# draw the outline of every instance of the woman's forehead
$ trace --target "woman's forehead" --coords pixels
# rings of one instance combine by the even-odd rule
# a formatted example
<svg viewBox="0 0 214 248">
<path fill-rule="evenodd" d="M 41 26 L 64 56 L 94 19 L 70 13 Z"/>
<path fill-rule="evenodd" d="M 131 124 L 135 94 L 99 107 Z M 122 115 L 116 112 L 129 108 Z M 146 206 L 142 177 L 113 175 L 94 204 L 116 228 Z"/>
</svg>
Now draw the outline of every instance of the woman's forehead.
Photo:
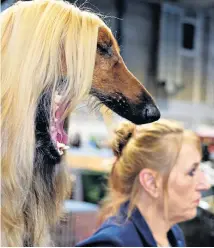
<svg viewBox="0 0 214 248">
<path fill-rule="evenodd" d="M 187 142 L 183 142 L 177 161 L 176 166 L 177 164 L 180 168 L 183 167 L 185 168 L 188 164 L 190 166 L 195 163 L 200 163 L 201 157 L 199 150 L 198 150 L 196 145 L 192 143 Z"/>
</svg>

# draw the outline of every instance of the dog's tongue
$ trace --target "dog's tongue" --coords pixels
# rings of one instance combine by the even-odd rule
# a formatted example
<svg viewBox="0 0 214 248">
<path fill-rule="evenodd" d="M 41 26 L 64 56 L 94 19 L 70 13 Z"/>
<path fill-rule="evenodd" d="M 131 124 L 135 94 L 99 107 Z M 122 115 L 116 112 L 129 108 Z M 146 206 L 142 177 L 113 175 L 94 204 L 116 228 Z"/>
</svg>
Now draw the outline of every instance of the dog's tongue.
<svg viewBox="0 0 214 248">
<path fill-rule="evenodd" d="M 56 118 L 58 121 L 56 122 L 56 126 L 57 134 L 56 138 L 59 143 L 62 143 L 66 145 L 68 144 L 68 137 L 64 130 L 64 121 L 59 121 L 61 118 L 64 112 L 65 108 L 64 106 L 60 106 L 56 112 Z"/>
<path fill-rule="evenodd" d="M 56 138 L 59 143 L 62 143 L 66 145 L 68 144 L 68 137 L 63 128 L 64 124 L 64 120 L 63 122 L 59 123 L 56 124 L 57 131 L 57 135 Z"/>
</svg>

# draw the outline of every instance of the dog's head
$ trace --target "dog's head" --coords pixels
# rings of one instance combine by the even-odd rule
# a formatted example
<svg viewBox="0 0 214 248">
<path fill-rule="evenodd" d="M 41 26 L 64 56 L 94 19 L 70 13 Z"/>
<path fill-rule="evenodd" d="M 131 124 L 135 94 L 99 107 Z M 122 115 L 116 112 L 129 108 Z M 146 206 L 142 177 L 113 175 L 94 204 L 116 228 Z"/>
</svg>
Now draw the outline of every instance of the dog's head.
<svg viewBox="0 0 214 248">
<path fill-rule="evenodd" d="M 91 94 L 95 96 L 104 104 L 109 108 L 121 116 L 137 124 L 142 124 L 152 122 L 158 120 L 160 117 L 160 113 L 151 96 L 149 93 L 127 68 L 119 52 L 119 48 L 116 41 L 110 31 L 105 27 L 99 29 L 97 48 L 97 52 L 93 77 L 93 81 L 91 90 Z"/>
</svg>

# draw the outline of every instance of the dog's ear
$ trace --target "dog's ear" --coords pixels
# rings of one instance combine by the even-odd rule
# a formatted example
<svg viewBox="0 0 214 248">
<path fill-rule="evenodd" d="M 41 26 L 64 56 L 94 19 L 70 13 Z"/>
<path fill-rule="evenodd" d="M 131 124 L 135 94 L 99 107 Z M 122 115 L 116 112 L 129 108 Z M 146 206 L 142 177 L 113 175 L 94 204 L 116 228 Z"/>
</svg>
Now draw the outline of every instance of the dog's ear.
<svg viewBox="0 0 214 248">
<path fill-rule="evenodd" d="M 120 49 L 116 41 L 111 32 L 109 32 L 109 30 L 105 27 L 100 27 L 98 32 L 98 36 L 97 43 L 98 49 L 101 45 L 101 48 L 107 49 L 108 48 L 114 47 L 114 48 L 118 54 L 120 51 Z"/>
<path fill-rule="evenodd" d="M 98 42 L 96 43 L 101 44 L 105 44 L 109 46 L 113 45 L 112 44 L 112 41 L 111 37 L 109 33 L 106 29 L 107 28 L 101 27 L 99 29 L 98 36 L 98 40 L 97 38 Z"/>
</svg>

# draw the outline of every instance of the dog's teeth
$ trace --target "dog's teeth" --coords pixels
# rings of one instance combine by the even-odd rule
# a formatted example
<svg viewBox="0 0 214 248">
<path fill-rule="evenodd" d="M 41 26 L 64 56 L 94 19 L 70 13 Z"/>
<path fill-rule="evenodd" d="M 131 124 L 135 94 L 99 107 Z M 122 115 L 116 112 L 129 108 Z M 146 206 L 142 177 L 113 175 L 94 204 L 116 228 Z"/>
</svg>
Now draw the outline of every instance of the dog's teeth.
<svg viewBox="0 0 214 248">
<path fill-rule="evenodd" d="M 64 154 L 63 150 L 58 150 L 59 154 L 62 155 Z"/>
<path fill-rule="evenodd" d="M 58 142 L 57 143 L 58 148 L 64 147 L 65 145 L 65 144 Z"/>
<path fill-rule="evenodd" d="M 70 147 L 62 143 L 58 142 L 57 143 L 57 147 L 61 150 L 65 150 L 70 148 Z"/>
<path fill-rule="evenodd" d="M 58 151 L 60 155 L 63 155 L 64 154 L 64 150 L 66 150 L 70 148 L 70 147 L 65 145 L 65 144 L 58 142 L 57 143 Z"/>
<path fill-rule="evenodd" d="M 70 148 L 70 147 L 65 145 L 63 149 L 66 150 Z"/>
<path fill-rule="evenodd" d="M 62 96 L 61 96 L 57 94 L 55 96 L 54 102 L 55 100 L 55 104 L 56 102 L 57 104 L 60 103 Z"/>
</svg>

